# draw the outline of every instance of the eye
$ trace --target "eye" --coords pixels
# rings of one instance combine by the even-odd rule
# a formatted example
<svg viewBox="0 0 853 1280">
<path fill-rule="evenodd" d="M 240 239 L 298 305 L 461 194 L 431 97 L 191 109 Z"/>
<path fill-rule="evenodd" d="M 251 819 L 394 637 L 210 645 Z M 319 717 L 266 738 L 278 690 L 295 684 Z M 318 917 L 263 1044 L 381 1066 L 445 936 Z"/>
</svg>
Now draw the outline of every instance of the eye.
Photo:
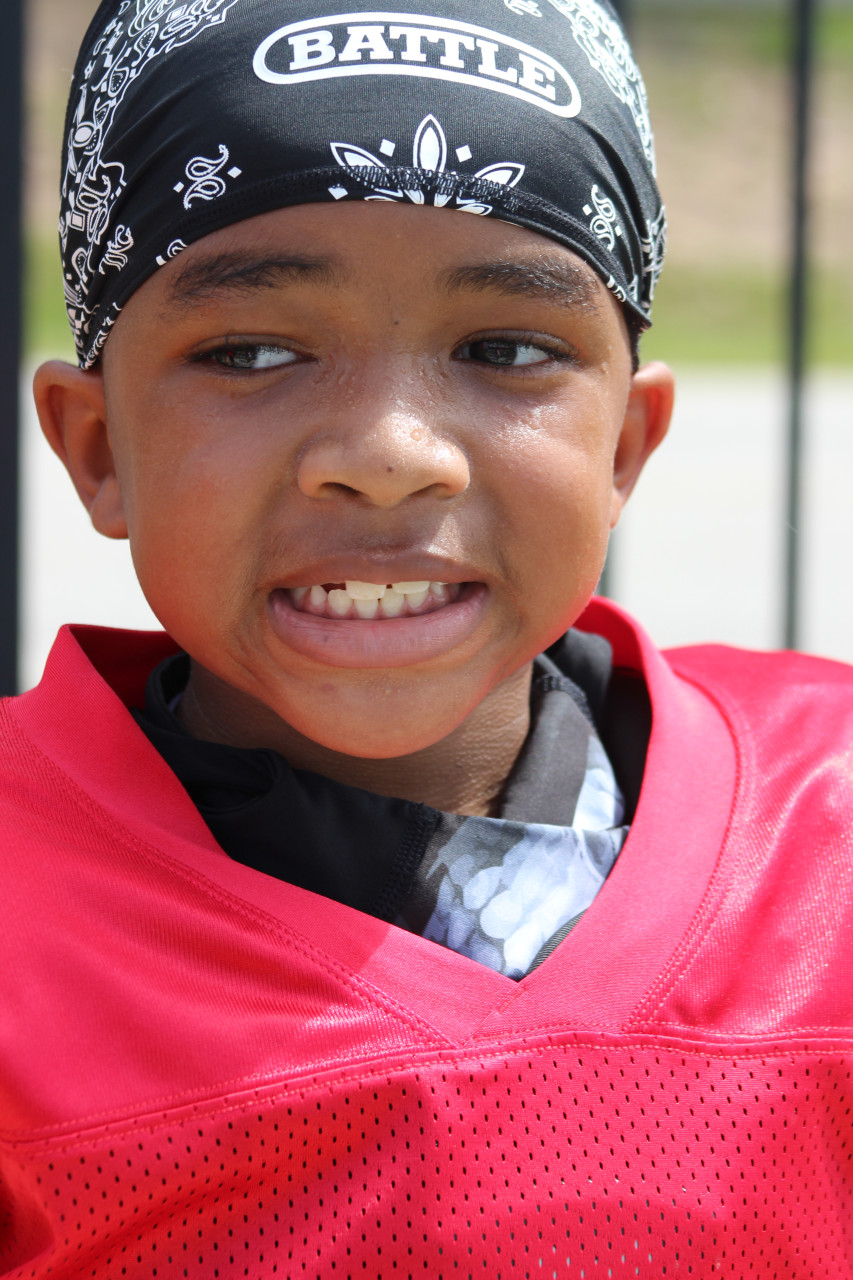
<svg viewBox="0 0 853 1280">
<path fill-rule="evenodd" d="M 543 365 L 553 360 L 567 360 L 571 358 L 567 352 L 560 348 L 551 346 L 543 341 L 534 341 L 526 337 L 522 339 L 500 338 L 486 338 L 463 344 L 454 354 L 457 359 L 498 367 L 509 367 L 516 368 L 528 366 Z"/>
<path fill-rule="evenodd" d="M 265 343 L 230 343 L 225 345 L 201 352 L 193 356 L 193 362 L 212 364 L 227 370 L 242 371 L 261 371 L 293 364 L 300 360 L 300 356 L 288 347 Z"/>
</svg>

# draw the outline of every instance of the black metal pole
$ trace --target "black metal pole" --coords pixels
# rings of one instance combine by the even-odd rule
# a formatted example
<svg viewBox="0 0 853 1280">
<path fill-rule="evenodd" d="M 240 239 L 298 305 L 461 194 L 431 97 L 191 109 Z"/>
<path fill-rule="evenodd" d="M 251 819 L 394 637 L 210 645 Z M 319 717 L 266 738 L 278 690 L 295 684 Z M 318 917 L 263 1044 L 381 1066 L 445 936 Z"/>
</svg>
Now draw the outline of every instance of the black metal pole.
<svg viewBox="0 0 853 1280">
<path fill-rule="evenodd" d="M 808 176 L 816 0 L 792 0 L 792 67 L 794 111 L 793 116 L 793 215 L 789 305 L 789 396 L 786 554 L 786 584 L 784 642 L 786 648 L 796 649 L 799 639 L 803 432 L 803 399 L 807 349 L 808 317 Z"/>
<path fill-rule="evenodd" d="M 0 186 L 0 276 L 4 300 L 0 312 L 0 696 L 15 693 L 17 686 L 18 598 L 18 551 L 19 387 L 21 344 L 21 251 L 23 7 L 24 0 L 3 0 L 3 40 L 0 49 L 0 118 L 4 123 L 0 136 L 0 169 L 5 177 Z"/>
</svg>

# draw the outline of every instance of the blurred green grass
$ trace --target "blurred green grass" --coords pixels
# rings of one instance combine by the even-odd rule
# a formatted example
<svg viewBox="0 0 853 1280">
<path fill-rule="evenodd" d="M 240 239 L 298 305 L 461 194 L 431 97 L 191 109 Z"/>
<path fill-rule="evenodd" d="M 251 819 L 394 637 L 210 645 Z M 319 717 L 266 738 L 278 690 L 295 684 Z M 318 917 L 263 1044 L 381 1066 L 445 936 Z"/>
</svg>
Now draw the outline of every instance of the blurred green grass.
<svg viewBox="0 0 853 1280">
<path fill-rule="evenodd" d="M 701 46 L 714 55 L 721 53 L 736 61 L 776 67 L 789 58 L 791 31 L 789 7 L 777 0 L 756 3 L 742 0 L 634 0 L 632 41 L 642 65 L 653 48 L 662 57 L 669 58 L 687 48 Z M 824 0 L 817 6 L 816 55 L 824 66 L 850 70 L 853 53 L 853 5 L 850 0 Z"/>
<path fill-rule="evenodd" d="M 24 320 L 24 348 L 26 356 L 31 360 L 51 356 L 67 359 L 73 359 L 74 349 L 71 333 L 64 306 L 61 268 L 59 255 L 58 236 L 30 233 L 25 243 Z"/>
<path fill-rule="evenodd" d="M 766 103 L 776 103 L 786 165 L 776 176 L 779 200 L 788 216 L 791 104 L 789 82 L 792 30 L 789 5 L 731 0 L 634 0 L 633 41 L 648 84 L 655 123 L 662 134 L 674 119 L 695 138 L 695 153 L 715 165 L 725 158 L 720 146 L 737 145 L 737 134 L 721 144 L 715 88 L 717 74 L 728 75 L 759 83 Z M 643 341 L 643 357 L 695 364 L 773 364 L 785 360 L 788 348 L 788 244 L 773 264 L 752 262 L 737 241 L 737 226 L 732 226 L 726 261 L 703 262 L 694 250 L 693 260 L 681 262 L 673 252 L 665 267 L 655 300 L 653 327 Z M 829 120 L 849 120 L 853 93 L 853 3 L 849 0 L 824 0 L 816 12 L 813 182 L 809 197 L 812 206 L 808 354 L 815 365 L 853 366 L 853 256 L 820 242 L 824 191 L 817 180 L 817 146 Z M 755 206 L 752 216 L 760 219 L 767 211 Z M 679 178 L 689 185 L 692 175 L 688 169 Z M 726 207 L 721 203 L 717 216 L 726 217 Z M 744 121 L 745 136 L 753 122 Z"/>
<path fill-rule="evenodd" d="M 642 359 L 660 359 L 693 364 L 768 365 L 785 360 L 788 348 L 788 285 L 783 273 L 725 269 L 712 266 L 701 268 L 674 264 L 665 268 L 655 299 L 652 329 L 642 338 Z M 808 357 L 813 363 L 824 366 L 848 366 L 853 364 L 853 280 L 825 269 L 812 272 L 809 304 Z"/>
</svg>

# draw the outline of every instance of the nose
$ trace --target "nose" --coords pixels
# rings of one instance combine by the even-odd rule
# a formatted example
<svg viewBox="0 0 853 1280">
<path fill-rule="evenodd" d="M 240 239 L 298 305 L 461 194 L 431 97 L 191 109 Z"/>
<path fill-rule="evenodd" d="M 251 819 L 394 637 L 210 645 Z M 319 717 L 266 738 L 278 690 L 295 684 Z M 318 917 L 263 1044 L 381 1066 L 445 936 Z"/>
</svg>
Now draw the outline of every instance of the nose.
<svg viewBox="0 0 853 1280">
<path fill-rule="evenodd" d="M 420 415 L 389 408 L 384 414 L 374 416 L 366 423 L 351 419 L 340 427 L 328 428 L 315 434 L 300 454 L 297 469 L 297 482 L 302 493 L 311 498 L 323 499 L 349 493 L 374 506 L 391 508 L 414 496 L 429 493 L 438 498 L 450 498 L 462 494 L 471 482 L 468 459 L 459 444 L 423 421 Z"/>
</svg>

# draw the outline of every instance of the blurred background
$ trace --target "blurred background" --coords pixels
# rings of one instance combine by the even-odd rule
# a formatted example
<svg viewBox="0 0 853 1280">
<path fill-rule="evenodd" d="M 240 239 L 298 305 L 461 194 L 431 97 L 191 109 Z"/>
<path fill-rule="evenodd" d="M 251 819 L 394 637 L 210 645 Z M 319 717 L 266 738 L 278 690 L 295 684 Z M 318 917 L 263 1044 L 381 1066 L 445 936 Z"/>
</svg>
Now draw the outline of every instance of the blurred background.
<svg viewBox="0 0 853 1280">
<path fill-rule="evenodd" d="M 754 647 L 779 647 L 785 642 L 786 466 L 788 430 L 788 305 L 792 220 L 792 144 L 795 92 L 791 70 L 794 5 L 788 0 L 623 0 L 632 40 L 646 80 L 657 141 L 659 176 L 670 219 L 669 255 L 655 303 L 655 325 L 643 343 L 643 359 L 667 359 L 677 374 L 680 392 L 673 432 L 647 469 L 613 542 L 606 583 L 609 594 L 636 614 L 662 646 L 711 640 Z M 45 356 L 73 357 L 64 314 L 56 232 L 62 118 L 76 50 L 97 0 L 27 0 L 25 11 L 25 329 L 22 379 L 21 528 L 19 679 L 22 688 L 37 681 L 55 631 L 63 621 L 82 621 L 124 626 L 156 626 L 135 581 L 127 547 L 95 535 L 59 464 L 39 436 L 28 389 L 33 368 Z M 808 174 L 810 279 L 800 476 L 803 496 L 799 533 L 800 596 L 796 646 L 853 662 L 853 593 L 846 564 L 853 548 L 853 154 L 853 0 L 815 0 L 814 9 L 814 89 Z"/>
</svg>

